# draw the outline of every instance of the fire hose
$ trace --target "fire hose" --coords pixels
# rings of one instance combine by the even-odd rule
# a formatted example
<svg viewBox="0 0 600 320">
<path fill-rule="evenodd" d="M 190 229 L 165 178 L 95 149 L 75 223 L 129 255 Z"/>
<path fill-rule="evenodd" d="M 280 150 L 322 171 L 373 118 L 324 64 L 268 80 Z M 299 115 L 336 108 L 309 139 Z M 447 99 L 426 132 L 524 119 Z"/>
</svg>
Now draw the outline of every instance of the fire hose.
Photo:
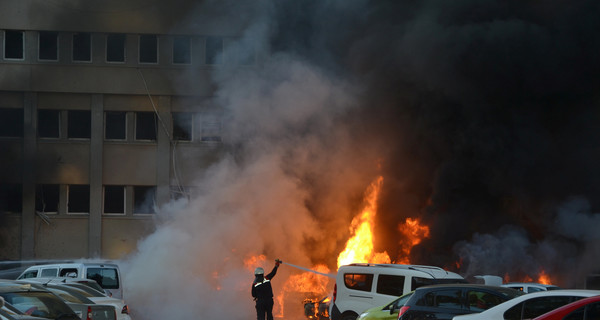
<svg viewBox="0 0 600 320">
<path fill-rule="evenodd" d="M 314 270 L 304 267 L 293 264 L 286 262 L 281 261 L 283 260 L 276 259 L 275 261 L 280 263 L 281 264 L 285 264 L 292 267 L 309 272 L 311 272 L 320 275 L 325 276 L 336 279 L 336 274 L 323 273 L 318 271 Z"/>
</svg>

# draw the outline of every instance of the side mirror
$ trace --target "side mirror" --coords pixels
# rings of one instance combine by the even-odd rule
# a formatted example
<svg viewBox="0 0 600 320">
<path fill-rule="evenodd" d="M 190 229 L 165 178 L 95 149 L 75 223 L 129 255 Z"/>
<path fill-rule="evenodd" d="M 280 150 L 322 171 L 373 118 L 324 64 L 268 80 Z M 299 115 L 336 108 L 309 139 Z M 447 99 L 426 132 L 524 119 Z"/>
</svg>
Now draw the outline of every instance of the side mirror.
<svg viewBox="0 0 600 320">
<path fill-rule="evenodd" d="M 395 314 L 393 313 L 399 312 L 399 307 L 396 305 L 395 305 L 391 308 L 390 309 L 390 315 Z"/>
</svg>

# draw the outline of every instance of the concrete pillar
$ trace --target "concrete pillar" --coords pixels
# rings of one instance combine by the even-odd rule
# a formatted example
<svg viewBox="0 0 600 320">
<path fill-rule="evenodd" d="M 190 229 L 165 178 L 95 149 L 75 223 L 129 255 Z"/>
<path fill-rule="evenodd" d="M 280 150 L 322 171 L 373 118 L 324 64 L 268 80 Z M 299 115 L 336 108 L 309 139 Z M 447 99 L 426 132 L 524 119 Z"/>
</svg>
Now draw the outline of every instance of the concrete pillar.
<svg viewBox="0 0 600 320">
<path fill-rule="evenodd" d="M 99 94 L 93 94 L 91 104 L 91 128 L 90 151 L 90 174 L 89 172 L 90 196 L 89 229 L 88 238 L 88 255 L 93 258 L 97 258 L 101 257 L 102 229 L 103 184 L 102 180 L 103 160 L 104 115 L 103 112 L 103 95 Z"/>
<path fill-rule="evenodd" d="M 21 238 L 21 260 L 35 259 L 35 177 L 36 150 L 37 148 L 36 131 L 37 125 L 36 117 L 37 113 L 37 93 L 28 92 L 24 94 L 24 125 L 23 148 L 23 163 L 22 192 L 23 196 L 22 201 Z"/>
<path fill-rule="evenodd" d="M 171 131 L 171 115 L 170 111 L 171 107 L 171 100 L 169 96 L 160 96 L 157 107 L 158 109 L 159 120 L 157 136 L 157 162 L 156 183 L 157 187 L 156 202 L 159 207 L 169 202 L 170 200 L 170 179 Z"/>
</svg>

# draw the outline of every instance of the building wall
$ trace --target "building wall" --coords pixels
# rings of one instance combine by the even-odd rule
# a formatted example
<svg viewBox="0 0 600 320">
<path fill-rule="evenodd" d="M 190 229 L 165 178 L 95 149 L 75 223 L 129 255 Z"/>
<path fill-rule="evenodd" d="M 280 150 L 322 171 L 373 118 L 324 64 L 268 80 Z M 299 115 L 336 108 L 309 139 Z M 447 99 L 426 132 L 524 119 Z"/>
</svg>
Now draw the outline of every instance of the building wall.
<svg viewBox="0 0 600 320">
<path fill-rule="evenodd" d="M 222 44 L 221 52 L 226 52 L 227 47 L 243 29 L 244 19 L 235 19 L 239 24 L 225 23 L 220 11 L 215 8 L 199 6 L 197 1 L 176 0 L 177 4 L 157 0 L 107 1 L 99 5 L 89 2 L 23 0 L 0 2 L 0 110 L 22 109 L 22 135 L 0 137 L 0 183 L 3 187 L 0 197 L 0 260 L 77 258 L 86 257 L 119 258 L 134 250 L 138 241 L 154 230 L 155 212 L 137 212 L 140 188 L 153 188 L 154 203 L 159 206 L 180 195 L 171 190 L 193 190 L 195 176 L 219 158 L 225 148 L 218 133 L 205 138 L 205 128 L 220 128 L 222 110 L 210 101 L 215 89 L 210 76 L 222 64 L 252 69 L 258 55 L 253 52 L 251 62 L 238 65 L 224 55 L 217 65 L 207 60 L 207 40 L 215 39 Z M 139 63 L 140 37 L 144 34 L 155 34 L 158 40 L 158 62 L 150 64 Z M 125 121 L 125 138 L 116 140 L 105 139 L 106 112 L 123 112 Z M 70 128 L 69 117 L 77 111 L 90 111 L 89 137 L 75 139 L 68 136 Z M 113 33 L 124 34 L 125 61 L 116 63 L 106 61 L 107 36 Z M 87 31 L 91 38 L 91 61 L 81 62 L 72 60 L 74 35 Z M 52 61 L 39 60 L 40 36 L 41 31 L 57 32 L 57 59 Z M 48 138 L 39 135 L 39 111 L 57 112 L 60 136 Z M 152 113 L 158 118 L 155 140 L 135 139 L 141 113 Z M 192 138 L 174 142 L 174 113 L 192 114 Z M 7 33 L 15 30 L 23 34 L 23 57 L 19 59 L 6 59 Z M 123 213 L 106 213 L 106 187 L 122 188 L 124 196 Z M 174 63 L 173 48 L 175 36 L 189 37 L 191 62 L 183 64 Z M 89 186 L 89 212 L 70 212 L 70 206 L 78 200 L 73 197 L 75 185 Z M 56 210 L 39 210 L 41 188 L 47 186 L 57 192 Z M 2 208 L 13 195 L 20 196 L 20 210 Z M 239 12 L 243 12 L 243 2 L 239 2 Z"/>
</svg>

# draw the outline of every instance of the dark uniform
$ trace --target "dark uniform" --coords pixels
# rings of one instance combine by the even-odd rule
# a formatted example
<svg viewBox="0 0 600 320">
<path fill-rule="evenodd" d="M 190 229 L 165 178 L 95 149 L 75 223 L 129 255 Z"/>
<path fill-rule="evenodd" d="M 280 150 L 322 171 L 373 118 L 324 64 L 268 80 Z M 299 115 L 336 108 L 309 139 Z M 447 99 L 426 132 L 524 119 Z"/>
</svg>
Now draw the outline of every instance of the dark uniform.
<svg viewBox="0 0 600 320">
<path fill-rule="evenodd" d="M 273 292 L 270 280 L 275 276 L 279 265 L 277 262 L 275 266 L 270 273 L 265 276 L 261 274 L 255 275 L 255 279 L 252 285 L 251 293 L 254 298 L 256 302 L 257 320 L 264 320 L 266 315 L 266 320 L 273 320 L 273 316 L 272 311 L 274 303 L 273 298 Z"/>
</svg>

